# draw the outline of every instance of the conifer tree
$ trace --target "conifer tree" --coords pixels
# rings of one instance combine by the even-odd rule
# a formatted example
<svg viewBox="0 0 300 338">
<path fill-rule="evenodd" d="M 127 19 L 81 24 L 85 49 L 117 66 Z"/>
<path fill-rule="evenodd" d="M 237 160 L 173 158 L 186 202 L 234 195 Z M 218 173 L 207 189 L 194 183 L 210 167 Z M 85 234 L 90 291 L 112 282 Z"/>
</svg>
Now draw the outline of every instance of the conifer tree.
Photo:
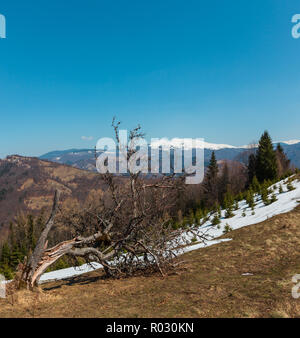
<svg viewBox="0 0 300 338">
<path fill-rule="evenodd" d="M 277 178 L 278 172 L 277 162 L 276 158 L 276 154 L 273 148 L 272 140 L 270 136 L 266 130 L 260 140 L 257 152 L 256 159 L 256 175 L 259 182 L 263 182 L 265 180 L 270 180 L 272 181 Z"/>
<path fill-rule="evenodd" d="M 9 266 L 8 264 L 4 264 L 4 265 L 0 267 L 0 272 L 4 275 L 7 280 L 9 280 L 13 279 L 13 275 L 12 270 Z"/>
<path fill-rule="evenodd" d="M 13 270 L 15 270 L 18 265 L 22 260 L 23 262 L 24 256 L 21 252 L 18 246 L 16 244 L 12 247 L 11 254 L 11 260 L 10 265 Z"/>
<path fill-rule="evenodd" d="M 226 209 L 233 206 L 234 202 L 234 198 L 231 192 L 229 191 L 231 190 L 227 190 L 227 191 L 224 197 L 223 204 L 224 208 Z"/>
<path fill-rule="evenodd" d="M 10 249 L 7 243 L 8 242 L 5 242 L 2 247 L 1 253 L 0 264 L 4 266 L 5 264 L 9 265 L 10 261 Z"/>
<path fill-rule="evenodd" d="M 204 186 L 205 198 L 206 202 L 210 205 L 214 205 L 217 201 L 218 204 L 218 166 L 215 154 L 213 150 L 211 157 L 207 172 L 205 178 L 203 186 Z"/>
<path fill-rule="evenodd" d="M 240 193 L 237 195 L 237 201 L 239 201 L 239 202 L 243 200 L 244 198 L 244 194 L 242 192 L 238 192 Z"/>
<path fill-rule="evenodd" d="M 239 208 L 239 204 L 237 200 L 235 202 L 235 210 L 238 210 Z"/>
<path fill-rule="evenodd" d="M 251 189 L 256 193 L 258 193 L 259 192 L 261 187 L 260 186 L 260 185 L 256 176 L 254 176 L 251 184 Z"/>
<path fill-rule="evenodd" d="M 27 235 L 28 247 L 33 250 L 34 249 L 36 244 L 35 229 L 35 223 L 32 215 L 28 215 L 28 231 Z"/>
<path fill-rule="evenodd" d="M 262 201 L 263 201 L 265 205 L 269 205 L 271 202 L 268 195 L 268 190 L 264 184 L 261 191 L 261 195 Z"/>
<path fill-rule="evenodd" d="M 230 206 L 226 209 L 225 218 L 230 218 L 234 216 L 233 211 L 233 207 L 232 205 Z"/>
<path fill-rule="evenodd" d="M 212 225 L 215 225 L 213 226 L 220 224 L 221 222 L 220 218 L 219 213 L 215 213 L 215 214 L 212 220 Z"/>
<path fill-rule="evenodd" d="M 254 199 L 254 195 L 252 189 L 249 189 L 247 192 L 246 198 L 246 202 L 247 202 L 250 208 L 254 208 L 255 204 Z"/>
<path fill-rule="evenodd" d="M 248 173 L 248 184 L 252 184 L 251 183 L 256 175 L 256 158 L 255 154 L 250 154 L 248 161 L 248 167 L 247 165 Z"/>
<path fill-rule="evenodd" d="M 288 181 L 287 186 L 288 191 L 291 191 L 296 189 L 292 184 L 292 182 L 290 181 Z"/>
<path fill-rule="evenodd" d="M 273 203 L 277 201 L 277 198 L 275 194 L 272 194 L 271 197 L 270 203 Z"/>
</svg>

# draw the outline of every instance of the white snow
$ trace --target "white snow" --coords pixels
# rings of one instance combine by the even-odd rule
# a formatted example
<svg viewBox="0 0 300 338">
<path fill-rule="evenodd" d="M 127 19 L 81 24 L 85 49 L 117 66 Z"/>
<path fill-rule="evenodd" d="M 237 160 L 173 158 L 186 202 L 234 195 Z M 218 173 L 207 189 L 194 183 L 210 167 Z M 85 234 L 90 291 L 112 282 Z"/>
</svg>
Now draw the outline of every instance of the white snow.
<svg viewBox="0 0 300 338">
<path fill-rule="evenodd" d="M 101 264 L 93 262 L 94 263 L 81 265 L 80 267 L 72 267 L 58 270 L 46 273 L 43 274 L 40 279 L 40 284 L 51 281 L 69 278 L 69 277 L 73 277 L 79 275 L 99 269 L 104 267 Z"/>
<path fill-rule="evenodd" d="M 267 219 L 279 214 L 288 212 L 294 209 L 300 202 L 300 183 L 298 180 L 294 180 L 292 184 L 297 189 L 290 191 L 286 188 L 287 179 L 286 180 L 276 183 L 277 188 L 274 193 L 278 200 L 266 207 L 259 196 L 255 197 L 256 206 L 254 208 L 254 214 L 245 201 L 239 202 L 239 209 L 233 212 L 235 215 L 231 218 L 225 219 L 225 210 L 222 210 L 222 218 L 219 226 L 212 226 L 211 221 L 212 217 L 198 229 L 207 236 L 209 240 L 205 242 L 200 241 L 195 243 L 191 240 L 195 240 L 195 234 L 190 232 L 185 233 L 182 238 L 182 244 L 186 244 L 186 240 L 190 243 L 182 249 L 178 250 L 180 254 L 223 242 L 232 240 L 230 238 L 224 239 L 217 239 L 223 234 L 224 228 L 227 224 L 234 230 L 264 221 Z M 92 265 L 85 264 L 79 267 L 74 267 L 55 271 L 43 274 L 40 279 L 40 283 L 69 278 L 70 277 L 77 276 L 103 267 L 97 263 L 92 263 Z M 280 194 L 278 188 L 281 183 L 284 192 Z M 243 212 L 245 212 L 246 216 L 242 216 Z"/>
<path fill-rule="evenodd" d="M 181 148 L 182 145 L 184 141 L 184 139 L 180 138 L 176 138 L 170 139 L 166 138 L 162 138 L 157 141 L 150 144 L 154 148 L 160 147 L 158 146 L 168 147 L 172 146 L 176 148 Z M 233 146 L 234 145 L 222 144 L 218 144 L 206 142 L 204 140 L 203 145 L 204 149 L 212 150 L 229 149 L 247 149 L 253 146 L 253 145 Z M 290 140 L 286 141 L 274 142 L 274 144 L 281 143 L 292 145 L 300 143 L 300 140 Z M 186 139 L 191 141 L 185 141 L 185 147 L 188 149 L 193 148 L 193 146 L 191 140 L 193 139 Z M 254 145 L 254 146 L 258 147 L 258 144 Z"/>
<path fill-rule="evenodd" d="M 286 143 L 284 144 L 292 145 L 300 143 L 300 140 L 291 140 L 287 141 L 282 141 L 279 143 Z"/>
<path fill-rule="evenodd" d="M 216 144 L 212 143 L 204 142 L 204 147 L 205 149 L 214 150 L 226 149 L 230 148 L 237 149 L 235 148 L 240 148 L 240 147 L 224 144 Z"/>
<path fill-rule="evenodd" d="M 296 189 L 289 192 L 285 185 L 286 180 L 276 183 L 277 188 L 274 193 L 277 197 L 277 201 L 269 205 L 265 206 L 259 195 L 255 195 L 255 202 L 256 204 L 253 211 L 248 205 L 245 200 L 239 202 L 239 209 L 233 212 L 235 217 L 229 218 L 225 218 L 226 211 L 222 209 L 222 218 L 219 226 L 212 226 L 211 221 L 213 216 L 199 228 L 211 239 L 215 239 L 222 235 L 226 224 L 233 230 L 262 222 L 276 215 L 288 212 L 294 209 L 300 202 L 300 182 L 297 180 L 293 181 L 293 185 Z M 196 236 L 191 233 L 187 233 L 185 239 L 191 240 Z M 284 192 L 280 194 L 278 188 L 281 183 Z M 246 216 L 242 216 L 244 211 Z"/>
<path fill-rule="evenodd" d="M 185 144 L 185 148 L 189 149 L 193 148 L 193 139 L 188 139 L 176 138 L 170 139 L 166 138 L 162 138 L 151 142 L 151 146 L 152 148 L 156 148 L 161 146 L 166 147 L 170 147 L 172 146 L 176 148 L 181 148 L 183 143 Z M 226 144 L 218 144 L 210 143 L 203 141 L 203 146 L 205 149 L 216 150 L 228 148 L 240 148 L 238 147 Z M 202 148 L 202 144 L 201 142 L 201 146 Z"/>
</svg>

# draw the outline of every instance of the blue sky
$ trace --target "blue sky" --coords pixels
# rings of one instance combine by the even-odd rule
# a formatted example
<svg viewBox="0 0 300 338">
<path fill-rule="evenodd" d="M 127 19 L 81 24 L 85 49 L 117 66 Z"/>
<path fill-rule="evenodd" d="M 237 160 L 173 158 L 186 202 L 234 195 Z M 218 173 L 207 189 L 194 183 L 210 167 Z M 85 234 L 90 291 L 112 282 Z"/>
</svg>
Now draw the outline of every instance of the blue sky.
<svg viewBox="0 0 300 338">
<path fill-rule="evenodd" d="M 0 13 L 7 17 L 7 39 L 0 39 L 0 111 L 1 115 L 0 158 L 13 153 L 37 156 L 51 150 L 93 147 L 99 137 L 111 135 L 110 121 L 115 114 L 123 123 L 124 128 L 131 128 L 140 122 L 149 137 L 203 137 L 208 142 L 242 145 L 257 139 L 265 128 L 269 130 L 274 140 L 300 139 L 300 39 L 296 40 L 291 37 L 291 17 L 300 11 L 300 1 L 288 0 L 195 0 L 182 1 L 174 0 L 89 0 L 83 1 L 5 0 L 0 2 Z M 82 140 L 81 136 L 92 136 L 95 140 Z"/>
</svg>

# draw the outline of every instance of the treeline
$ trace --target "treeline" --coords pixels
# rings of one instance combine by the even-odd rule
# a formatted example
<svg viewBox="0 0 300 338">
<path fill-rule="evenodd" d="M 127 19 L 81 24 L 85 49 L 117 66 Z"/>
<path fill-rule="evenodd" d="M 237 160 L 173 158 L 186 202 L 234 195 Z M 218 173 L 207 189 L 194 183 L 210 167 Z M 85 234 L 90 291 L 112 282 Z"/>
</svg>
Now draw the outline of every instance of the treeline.
<svg viewBox="0 0 300 338">
<path fill-rule="evenodd" d="M 246 166 L 233 161 L 223 161 L 219 166 L 214 151 L 212 153 L 209 165 L 207 169 L 203 183 L 197 186 L 188 186 L 186 194 L 182 198 L 177 216 L 174 220 L 174 227 L 194 223 L 198 224 L 205 222 L 209 214 L 215 214 L 214 223 L 218 224 L 222 209 L 226 209 L 226 217 L 232 217 L 234 209 L 238 209 L 238 202 L 245 199 L 251 208 L 254 208 L 254 194 L 260 194 L 265 204 L 269 204 L 275 201 L 275 195 L 269 196 L 271 192 L 269 187 L 278 181 L 283 179 L 293 174 L 298 169 L 292 169 L 289 160 L 280 144 L 274 149 L 273 143 L 269 134 L 266 130 L 261 137 L 257 146 L 255 145 L 247 150 L 246 154 L 248 158 Z M 288 183 L 288 189 L 293 189 L 292 184 Z"/>
<path fill-rule="evenodd" d="M 17 219 L 15 223 L 11 223 L 9 231 L 9 237 L 7 241 L 2 245 L 0 257 L 0 273 L 4 274 L 7 279 L 11 279 L 13 277 L 13 273 L 20 262 L 22 262 L 27 255 L 33 250 L 36 244 L 37 236 L 41 233 L 44 222 L 44 217 L 42 213 L 41 215 L 35 218 L 31 215 L 26 216 L 20 215 Z"/>
<path fill-rule="evenodd" d="M 9 236 L 0 249 L 0 273 L 4 275 L 6 279 L 12 279 L 19 263 L 24 261 L 25 257 L 29 257 L 36 245 L 38 239 L 45 225 L 46 219 L 43 211 L 41 214 L 35 217 L 31 215 L 21 215 L 17 217 L 16 221 L 10 224 Z M 84 262 L 65 257 L 63 257 L 47 270 L 49 271 L 56 270 L 82 264 Z M 55 228 L 53 232 L 49 237 L 49 246 L 55 245 L 57 240 L 64 240 L 68 239 L 68 233 L 59 231 Z"/>
</svg>

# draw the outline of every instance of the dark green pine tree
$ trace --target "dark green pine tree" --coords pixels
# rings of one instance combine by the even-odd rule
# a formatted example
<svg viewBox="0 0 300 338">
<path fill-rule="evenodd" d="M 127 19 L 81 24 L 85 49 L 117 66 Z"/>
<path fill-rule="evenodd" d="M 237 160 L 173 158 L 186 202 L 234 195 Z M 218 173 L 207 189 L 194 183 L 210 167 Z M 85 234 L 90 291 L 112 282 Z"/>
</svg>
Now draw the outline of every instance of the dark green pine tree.
<svg viewBox="0 0 300 338">
<path fill-rule="evenodd" d="M 252 183 L 253 180 L 256 175 L 256 158 L 255 154 L 252 154 L 249 156 L 247 170 L 248 168 L 248 180 L 249 184 L 248 185 Z"/>
<path fill-rule="evenodd" d="M 254 177 L 251 184 L 250 189 L 254 190 L 253 191 L 253 192 L 258 193 L 259 193 L 261 188 L 256 176 L 254 176 Z"/>
<path fill-rule="evenodd" d="M 11 252 L 7 242 L 5 242 L 2 247 L 0 261 L 0 273 L 4 275 L 6 279 L 12 279 L 13 275 L 12 274 L 12 269 L 10 268 L 11 258 Z"/>
<path fill-rule="evenodd" d="M 1 265 L 9 265 L 10 261 L 10 249 L 7 243 L 8 242 L 5 242 L 2 247 L 1 253 L 0 264 Z"/>
<path fill-rule="evenodd" d="M 205 199 L 208 204 L 212 206 L 213 205 L 219 202 L 218 195 L 218 166 L 215 154 L 213 150 L 211 157 L 207 172 L 205 176 L 204 185 Z"/>
<path fill-rule="evenodd" d="M 28 225 L 27 239 L 28 247 L 29 249 L 34 250 L 36 244 L 35 229 L 35 224 L 34 219 L 32 215 L 28 215 L 27 223 Z"/>
<path fill-rule="evenodd" d="M 11 268 L 13 268 L 15 270 L 20 262 L 23 261 L 24 257 L 24 256 L 21 252 L 18 246 L 16 245 L 12 248 L 11 252 L 10 263 Z"/>
<path fill-rule="evenodd" d="M 277 163 L 276 154 L 273 148 L 272 140 L 268 132 L 266 130 L 260 139 L 256 158 L 256 175 L 259 182 L 263 182 L 265 180 L 270 180 L 272 181 L 277 178 L 278 174 L 278 170 Z"/>
<path fill-rule="evenodd" d="M 224 209 L 226 209 L 232 207 L 233 207 L 234 202 L 234 198 L 230 190 L 228 190 L 224 196 L 223 205 Z"/>
</svg>

